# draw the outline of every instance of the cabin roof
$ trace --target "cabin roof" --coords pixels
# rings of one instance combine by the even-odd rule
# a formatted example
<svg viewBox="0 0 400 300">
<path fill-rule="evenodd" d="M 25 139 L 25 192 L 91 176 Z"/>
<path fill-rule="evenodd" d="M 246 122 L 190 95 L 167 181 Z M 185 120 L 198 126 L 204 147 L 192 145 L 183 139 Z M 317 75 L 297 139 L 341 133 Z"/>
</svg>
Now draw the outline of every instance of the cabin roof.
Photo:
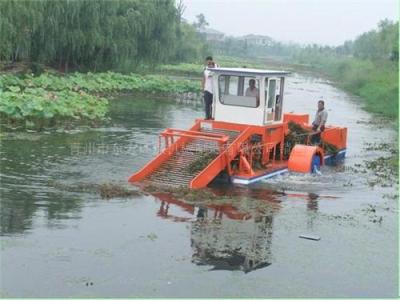
<svg viewBox="0 0 400 300">
<path fill-rule="evenodd" d="M 290 74 L 290 72 L 289 71 L 269 70 L 262 69 L 242 68 L 223 68 L 217 67 L 219 68 L 214 68 L 208 69 L 211 71 L 215 73 L 221 74 L 232 75 L 250 75 L 257 76 L 261 75 L 268 76 L 276 76 L 283 77 Z"/>
</svg>

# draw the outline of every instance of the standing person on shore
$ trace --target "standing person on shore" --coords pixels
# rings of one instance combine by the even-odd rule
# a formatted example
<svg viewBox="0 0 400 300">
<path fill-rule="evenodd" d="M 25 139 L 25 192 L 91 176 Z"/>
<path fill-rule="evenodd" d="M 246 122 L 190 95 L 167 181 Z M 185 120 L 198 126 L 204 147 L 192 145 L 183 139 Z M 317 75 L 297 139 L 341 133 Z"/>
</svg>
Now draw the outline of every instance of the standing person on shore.
<svg viewBox="0 0 400 300">
<path fill-rule="evenodd" d="M 204 94 L 205 116 L 205 120 L 210 120 L 212 118 L 212 114 L 213 92 L 213 79 L 211 73 L 210 68 L 214 68 L 216 65 L 213 60 L 212 56 L 208 56 L 205 60 L 206 64 L 206 68 L 204 69 L 202 81 L 202 90 Z"/>
</svg>

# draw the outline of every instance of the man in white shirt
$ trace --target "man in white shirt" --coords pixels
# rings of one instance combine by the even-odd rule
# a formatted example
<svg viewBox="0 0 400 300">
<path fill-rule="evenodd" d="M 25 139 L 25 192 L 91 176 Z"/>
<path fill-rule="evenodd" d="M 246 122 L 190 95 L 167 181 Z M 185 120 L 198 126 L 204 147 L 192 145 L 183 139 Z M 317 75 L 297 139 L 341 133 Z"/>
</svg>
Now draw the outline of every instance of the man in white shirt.
<svg viewBox="0 0 400 300">
<path fill-rule="evenodd" d="M 205 113 L 205 119 L 208 120 L 212 118 L 212 113 L 213 91 L 213 80 L 210 69 L 215 67 L 215 64 L 212 57 L 208 56 L 207 58 L 206 56 L 206 65 L 207 67 L 205 68 L 202 80 L 202 89 L 204 93 Z"/>
<path fill-rule="evenodd" d="M 259 97 L 259 89 L 255 87 L 255 79 L 250 79 L 249 82 L 249 86 L 246 90 L 245 92 L 245 96 L 250 97 Z"/>
<path fill-rule="evenodd" d="M 314 132 L 311 138 L 311 143 L 314 144 L 319 144 L 321 141 L 321 132 L 323 132 L 325 128 L 325 125 L 327 120 L 328 114 L 325 108 L 324 107 L 324 101 L 319 99 L 318 104 L 318 109 L 316 113 L 315 118 L 312 124 L 312 129 Z"/>
</svg>

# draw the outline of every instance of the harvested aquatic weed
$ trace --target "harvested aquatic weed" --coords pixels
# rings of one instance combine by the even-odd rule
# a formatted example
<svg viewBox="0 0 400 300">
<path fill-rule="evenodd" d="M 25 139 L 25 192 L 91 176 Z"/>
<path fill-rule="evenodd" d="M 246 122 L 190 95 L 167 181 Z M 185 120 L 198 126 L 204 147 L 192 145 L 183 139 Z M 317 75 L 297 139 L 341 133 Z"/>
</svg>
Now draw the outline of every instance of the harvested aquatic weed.
<svg viewBox="0 0 400 300">
<path fill-rule="evenodd" d="M 310 131 L 304 128 L 300 125 L 292 121 L 289 121 L 288 126 L 288 127 L 292 134 L 293 133 L 294 133 L 298 135 L 302 134 L 306 134 L 310 133 Z"/>
<path fill-rule="evenodd" d="M 292 121 L 288 122 L 288 127 L 290 131 L 285 137 L 284 159 L 288 159 L 291 151 L 296 144 L 307 144 L 308 139 L 309 135 L 312 131 L 304 128 L 298 124 Z M 338 152 L 338 150 L 336 146 L 327 142 L 323 141 L 322 140 L 321 145 L 326 153 L 334 154 Z"/>
<path fill-rule="evenodd" d="M 213 160 L 218 156 L 218 152 L 216 151 L 203 151 L 198 154 L 199 156 L 196 160 L 192 162 L 188 165 L 187 170 L 191 173 L 196 173 L 204 169 Z"/>
<path fill-rule="evenodd" d="M 324 141 L 322 141 L 322 147 L 326 153 L 335 154 L 338 152 L 338 148 L 334 145 L 326 142 Z"/>
</svg>

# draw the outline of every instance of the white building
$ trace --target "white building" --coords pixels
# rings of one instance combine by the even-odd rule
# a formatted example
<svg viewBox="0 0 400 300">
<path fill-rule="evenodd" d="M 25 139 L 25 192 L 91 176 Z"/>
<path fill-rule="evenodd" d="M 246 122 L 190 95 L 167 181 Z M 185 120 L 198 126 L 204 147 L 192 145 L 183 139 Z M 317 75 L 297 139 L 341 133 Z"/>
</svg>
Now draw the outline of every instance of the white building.
<svg viewBox="0 0 400 300">
<path fill-rule="evenodd" d="M 271 46 L 273 43 L 273 39 L 267 36 L 250 34 L 248 35 L 246 35 L 239 38 L 241 40 L 248 41 L 246 42 L 250 45 Z"/>
<path fill-rule="evenodd" d="M 221 32 L 211 28 L 209 28 L 202 27 L 197 30 L 200 34 L 204 35 L 207 41 L 220 41 L 224 40 L 224 33 Z"/>
</svg>

